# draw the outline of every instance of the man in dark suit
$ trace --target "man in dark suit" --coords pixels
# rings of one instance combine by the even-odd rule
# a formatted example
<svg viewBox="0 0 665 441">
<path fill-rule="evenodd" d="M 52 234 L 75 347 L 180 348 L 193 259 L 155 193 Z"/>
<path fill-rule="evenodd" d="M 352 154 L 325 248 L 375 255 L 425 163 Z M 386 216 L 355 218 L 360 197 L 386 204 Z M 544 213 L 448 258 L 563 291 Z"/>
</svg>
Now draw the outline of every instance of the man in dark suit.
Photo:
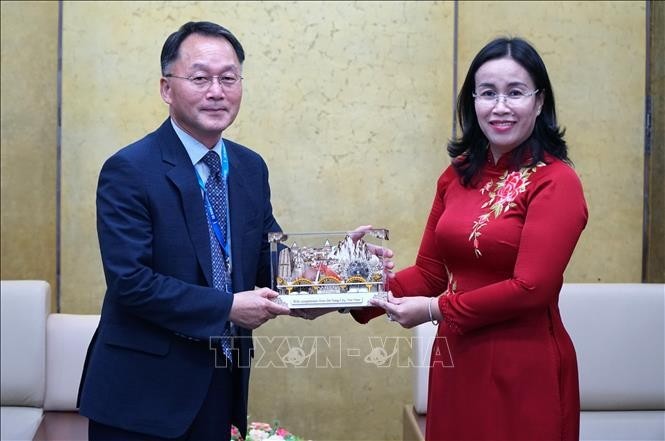
<svg viewBox="0 0 665 441">
<path fill-rule="evenodd" d="M 265 287 L 270 285 L 269 247 L 266 233 L 281 230 L 272 213 L 267 165 L 257 153 L 220 137 L 238 113 L 242 95 L 243 48 L 230 31 L 212 22 L 189 22 L 167 38 L 161 53 L 161 96 L 169 106 L 170 117 L 157 130 L 113 155 L 101 169 L 97 193 L 97 228 L 107 287 L 100 323 L 89 348 L 80 387 L 80 413 L 90 419 L 89 434 L 91 440 L 209 440 L 229 440 L 231 422 L 245 434 L 252 329 L 281 314 L 289 314 L 289 309 L 271 301 L 278 294 Z"/>
</svg>

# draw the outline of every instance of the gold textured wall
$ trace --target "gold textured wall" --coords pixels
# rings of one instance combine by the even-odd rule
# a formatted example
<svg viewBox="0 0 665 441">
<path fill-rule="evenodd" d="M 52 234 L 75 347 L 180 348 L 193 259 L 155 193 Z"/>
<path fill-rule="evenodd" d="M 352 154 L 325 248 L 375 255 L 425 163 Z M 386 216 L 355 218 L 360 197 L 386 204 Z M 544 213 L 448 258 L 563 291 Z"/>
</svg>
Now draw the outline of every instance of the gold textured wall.
<svg viewBox="0 0 665 441">
<path fill-rule="evenodd" d="M 187 20 L 212 20 L 227 26 L 241 39 L 246 51 L 243 106 L 235 123 L 225 135 L 261 152 L 270 167 L 275 213 L 285 230 L 340 230 L 364 223 L 393 228 L 393 247 L 400 252 L 398 262 L 403 266 L 412 261 L 433 196 L 436 178 L 448 161 L 443 150 L 451 127 L 453 8 L 451 3 L 370 2 L 366 3 L 321 2 L 232 3 L 65 3 L 63 29 L 63 198 L 62 265 L 63 309 L 69 312 L 98 312 L 104 288 L 95 229 L 94 199 L 97 176 L 103 160 L 119 148 L 153 130 L 168 113 L 158 94 L 159 54 L 165 37 Z M 265 369 L 258 363 L 252 374 L 250 416 L 267 421 L 278 416 L 292 431 L 314 439 L 393 438 L 401 432 L 401 404 L 409 400 L 411 383 L 408 369 L 379 368 L 364 361 L 371 335 L 410 335 L 380 319 L 365 327 L 355 325 L 350 317 L 335 314 L 313 323 L 291 318 L 276 320 L 257 332 L 260 345 L 264 336 L 339 336 L 319 354 L 341 361 L 329 369 Z M 347 351 L 357 349 L 362 356 L 347 357 Z M 274 356 L 276 347 L 271 343 L 267 347 Z"/>
<path fill-rule="evenodd" d="M 56 284 L 56 248 L 57 86 L 58 3 L 54 2 L 2 1 L 0 5 L 1 25 L 1 129 L 0 134 L 1 216 L 1 266 L 0 274 L 2 279 L 35 279 L 49 281 L 53 291 Z M 56 299 L 53 294 L 52 301 L 54 308 Z"/>
<path fill-rule="evenodd" d="M 285 230 L 345 229 L 364 222 L 396 228 L 395 236 L 404 263 L 411 261 L 434 190 L 435 178 L 447 162 L 443 147 L 450 132 L 451 110 L 452 4 L 395 2 L 381 3 L 290 2 L 260 3 L 243 2 L 201 3 L 143 2 L 123 3 L 65 2 L 63 26 L 63 65 L 62 275 L 63 309 L 79 312 L 99 310 L 104 287 L 95 229 L 94 197 L 97 175 L 104 160 L 116 150 L 155 128 L 167 116 L 167 108 L 158 95 L 159 55 L 164 39 L 187 20 L 211 20 L 224 24 L 238 35 L 246 50 L 243 103 L 237 121 L 224 135 L 260 151 L 270 166 L 275 212 Z"/>
<path fill-rule="evenodd" d="M 262 153 L 270 168 L 274 211 L 286 231 L 344 229 L 363 223 L 390 228 L 399 268 L 413 262 L 439 173 L 448 163 L 445 144 L 452 131 L 453 69 L 461 83 L 472 56 L 490 39 L 500 34 L 521 35 L 534 43 L 545 60 L 554 86 L 560 122 L 566 127 L 570 153 L 583 182 L 590 209 L 590 221 L 567 273 L 568 282 L 638 282 L 641 270 L 645 3 L 639 2 L 458 2 L 458 60 L 454 59 L 454 2 L 74 2 L 63 3 L 61 283 L 62 312 L 99 313 L 104 285 L 95 228 L 95 189 L 100 166 L 110 154 L 160 125 L 168 111 L 159 96 L 159 55 L 164 39 L 187 20 L 211 20 L 227 26 L 238 36 L 247 51 L 243 103 L 237 120 L 225 135 Z M 395 339 L 412 335 L 382 319 L 360 327 L 347 316 L 332 314 L 313 322 L 281 317 L 256 331 L 258 345 L 269 351 L 252 372 L 250 408 L 251 418 L 268 421 L 277 416 L 292 431 L 310 439 L 400 439 L 402 405 L 411 401 L 411 370 L 400 366 L 409 350 Z M 2 278 L 31 275 L 36 261 L 47 280 L 54 278 L 56 76 L 34 76 L 57 66 L 57 3 L 2 2 Z M 281 368 L 278 336 L 300 337 L 301 341 L 281 340 L 309 351 L 318 346 L 319 362 L 334 365 L 320 370 L 312 358 L 308 367 Z M 378 367 L 365 357 L 378 347 L 390 353 L 398 342 L 399 353 L 387 367 Z M 41 152 L 37 190 L 20 186 L 34 167 L 25 165 Z M 379 342 L 373 336 L 393 337 Z"/>
<path fill-rule="evenodd" d="M 484 2 L 462 1 L 459 8 L 459 75 L 463 78 L 472 58 L 480 47 L 493 37 L 500 35 L 519 35 L 531 41 L 544 59 L 554 89 L 559 123 L 565 127 L 570 156 L 582 181 L 589 208 L 589 222 L 571 261 L 566 276 L 568 281 L 585 282 L 641 282 L 644 136 L 645 44 L 645 2 Z"/>
</svg>

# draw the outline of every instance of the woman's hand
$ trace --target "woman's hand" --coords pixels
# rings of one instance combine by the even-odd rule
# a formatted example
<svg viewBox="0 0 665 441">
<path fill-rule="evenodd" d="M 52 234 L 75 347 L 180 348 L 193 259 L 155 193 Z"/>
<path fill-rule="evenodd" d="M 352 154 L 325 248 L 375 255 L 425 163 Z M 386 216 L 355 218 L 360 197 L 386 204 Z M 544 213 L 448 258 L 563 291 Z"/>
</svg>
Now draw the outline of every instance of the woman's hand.
<svg viewBox="0 0 665 441">
<path fill-rule="evenodd" d="M 388 301 L 377 299 L 371 299 L 370 303 L 385 310 L 388 316 L 389 320 L 398 322 L 403 327 L 408 329 L 423 323 L 430 321 L 429 308 L 430 301 L 432 301 L 432 310 L 433 318 L 437 319 L 441 317 L 438 307 L 438 302 L 430 297 L 420 296 L 395 298 L 390 292 L 389 294 Z"/>
<path fill-rule="evenodd" d="M 382 259 L 385 274 L 386 278 L 393 278 L 394 276 L 393 270 L 395 265 L 392 259 L 394 255 L 393 251 L 390 249 L 385 247 L 381 247 L 367 242 L 367 249 L 373 254 Z M 362 238 L 372 228 L 371 224 L 358 227 L 349 233 L 349 235 L 354 242 Z"/>
</svg>

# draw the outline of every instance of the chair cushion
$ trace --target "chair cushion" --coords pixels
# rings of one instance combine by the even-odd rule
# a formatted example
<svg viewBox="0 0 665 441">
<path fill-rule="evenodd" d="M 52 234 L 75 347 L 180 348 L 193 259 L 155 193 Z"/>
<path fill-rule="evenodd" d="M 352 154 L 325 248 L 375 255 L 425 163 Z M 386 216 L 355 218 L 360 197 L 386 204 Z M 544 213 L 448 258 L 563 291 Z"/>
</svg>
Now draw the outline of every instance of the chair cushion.
<svg viewBox="0 0 665 441">
<path fill-rule="evenodd" d="M 559 301 L 562 319 L 574 343 L 579 367 L 581 410 L 665 410 L 665 284 L 564 284 Z"/>
<path fill-rule="evenodd" d="M 42 419 L 43 414 L 42 409 L 33 407 L 24 407 L 2 406 L 0 410 L 0 418 L 2 423 L 0 425 L 0 439 L 4 441 L 31 441 L 37 430 Z"/>
<path fill-rule="evenodd" d="M 580 440 L 601 440 L 605 441 L 616 440 L 665 440 L 665 412 L 661 411 L 585 411 L 581 413 L 580 430 Z"/>
<path fill-rule="evenodd" d="M 45 377 L 46 319 L 50 309 L 50 287 L 45 281 L 6 281 L 2 280 L 0 291 L 1 302 L 0 333 L 1 340 L 0 351 L 1 406 L 25 406 L 42 407 L 44 397 Z"/>
<path fill-rule="evenodd" d="M 61 411 L 72 411 L 77 409 L 76 404 L 79 385 L 84 362 L 89 343 L 99 322 L 99 315 L 57 314 L 50 314 L 47 323 L 47 346 L 46 361 L 47 365 L 46 380 L 46 392 L 44 402 L 44 409 L 50 411 L 56 410 Z"/>
<path fill-rule="evenodd" d="M 665 410 L 665 305 L 665 284 L 607 284 L 591 283 L 587 284 L 564 284 L 559 303 L 563 322 L 575 345 L 579 367 L 581 410 Z M 421 415 L 427 412 L 428 371 L 429 358 L 436 329 L 430 322 L 415 326 L 413 394 L 414 410 Z"/>
</svg>

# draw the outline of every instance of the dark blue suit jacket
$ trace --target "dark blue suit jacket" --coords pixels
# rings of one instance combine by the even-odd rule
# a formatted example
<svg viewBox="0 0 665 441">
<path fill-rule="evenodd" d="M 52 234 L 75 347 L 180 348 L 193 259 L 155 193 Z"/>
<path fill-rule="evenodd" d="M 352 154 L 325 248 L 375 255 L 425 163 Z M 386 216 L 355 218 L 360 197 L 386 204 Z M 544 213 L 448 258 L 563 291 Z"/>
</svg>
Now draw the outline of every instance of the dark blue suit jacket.
<svg viewBox="0 0 665 441">
<path fill-rule="evenodd" d="M 168 119 L 155 132 L 119 151 L 106 161 L 100 173 L 97 194 L 97 228 L 107 287 L 99 326 L 88 351 L 80 388 L 80 413 L 98 422 L 127 430 L 165 437 L 182 435 L 192 422 L 207 393 L 212 373 L 210 337 L 222 335 L 233 299 L 212 288 L 210 241 L 202 196 L 190 158 Z M 272 213 L 267 165 L 257 153 L 225 139 L 230 168 L 228 186 L 232 237 L 233 289 L 237 292 L 270 285 L 269 249 L 266 233 L 281 230 Z M 249 367 L 239 369 L 241 396 L 232 403 L 234 424 L 245 433 Z M 252 348 L 250 331 L 238 327 L 238 358 L 241 366 L 249 366 Z"/>
</svg>

